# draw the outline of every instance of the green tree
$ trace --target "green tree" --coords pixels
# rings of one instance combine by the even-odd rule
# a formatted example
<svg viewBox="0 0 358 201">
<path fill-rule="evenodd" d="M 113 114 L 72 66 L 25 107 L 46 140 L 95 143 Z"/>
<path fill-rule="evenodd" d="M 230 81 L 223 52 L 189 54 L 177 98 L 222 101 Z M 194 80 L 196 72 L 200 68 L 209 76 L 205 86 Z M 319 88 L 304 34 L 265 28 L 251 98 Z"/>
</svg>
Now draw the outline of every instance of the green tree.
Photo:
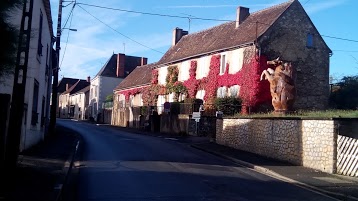
<svg viewBox="0 0 358 201">
<path fill-rule="evenodd" d="M 108 96 L 107 94 L 105 101 L 108 102 L 113 102 L 113 94 L 109 94 Z"/>
<path fill-rule="evenodd" d="M 332 87 L 330 98 L 330 106 L 337 109 L 358 109 L 358 76 L 346 76 L 341 79 L 341 81 L 334 85 Z"/>
<path fill-rule="evenodd" d="M 1 35 L 0 40 L 0 77 L 8 74 L 12 72 L 14 68 L 16 63 L 17 43 L 18 39 L 19 27 L 15 27 L 9 23 L 9 18 L 12 12 L 17 9 L 21 10 L 22 4 L 23 6 L 23 1 L 19 0 L 2 0 L 0 3 L 0 31 Z"/>
</svg>

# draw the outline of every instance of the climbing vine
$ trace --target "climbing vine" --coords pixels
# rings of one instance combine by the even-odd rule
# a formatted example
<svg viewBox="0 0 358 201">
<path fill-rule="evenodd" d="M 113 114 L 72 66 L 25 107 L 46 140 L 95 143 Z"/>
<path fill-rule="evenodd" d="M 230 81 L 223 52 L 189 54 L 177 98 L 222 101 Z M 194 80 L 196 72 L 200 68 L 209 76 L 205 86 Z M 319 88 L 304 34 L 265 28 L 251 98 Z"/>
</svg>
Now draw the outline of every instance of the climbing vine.
<svg viewBox="0 0 358 201">
<path fill-rule="evenodd" d="M 201 81 L 196 79 L 197 62 L 196 60 L 192 60 L 190 64 L 189 75 L 189 79 L 188 79 L 183 82 L 183 86 L 186 87 L 187 91 L 188 98 L 195 98 L 196 92 L 197 94 L 198 87 Z"/>
<path fill-rule="evenodd" d="M 195 98 L 198 90 L 205 89 L 204 102 L 211 104 L 216 97 L 218 88 L 221 87 L 230 87 L 236 85 L 240 86 L 239 96 L 242 100 L 244 105 L 249 106 L 253 109 L 263 103 L 270 102 L 271 98 L 268 88 L 268 82 L 260 82 L 260 75 L 263 70 L 267 68 L 266 63 L 267 59 L 263 56 L 259 57 L 255 56 L 245 62 L 242 67 L 238 72 L 231 74 L 229 72 L 230 65 L 226 62 L 225 72 L 220 75 L 220 67 L 221 55 L 213 55 L 210 61 L 209 72 L 207 76 L 201 79 L 196 79 L 197 61 L 193 59 L 190 63 L 189 78 L 183 82 L 178 81 L 179 70 L 176 65 L 168 67 L 168 72 L 166 78 L 166 85 L 158 85 L 158 70 L 153 70 L 152 75 L 151 86 L 141 89 L 141 91 L 134 91 L 124 92 L 124 94 L 129 94 L 125 97 L 141 92 L 143 92 L 143 103 L 146 105 L 156 105 L 158 97 L 158 95 L 164 95 L 172 93 L 176 96 L 179 94 L 186 94 L 189 99 Z M 245 114 L 247 108 L 243 107 L 243 111 Z"/>
</svg>

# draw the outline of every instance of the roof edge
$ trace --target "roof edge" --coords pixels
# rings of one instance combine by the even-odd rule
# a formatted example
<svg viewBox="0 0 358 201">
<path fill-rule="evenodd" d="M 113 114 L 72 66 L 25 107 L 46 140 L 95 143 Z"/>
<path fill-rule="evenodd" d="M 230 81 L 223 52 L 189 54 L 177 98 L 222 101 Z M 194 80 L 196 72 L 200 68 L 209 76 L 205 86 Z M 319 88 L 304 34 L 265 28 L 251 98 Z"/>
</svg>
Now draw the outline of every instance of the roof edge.
<svg viewBox="0 0 358 201">
<path fill-rule="evenodd" d="M 253 42 L 248 42 L 243 44 L 237 45 L 231 47 L 219 49 L 207 52 L 194 55 L 187 57 L 186 57 L 176 60 L 169 62 L 163 63 L 153 67 L 153 69 L 155 69 L 166 65 L 176 63 L 185 60 L 191 59 L 197 57 L 206 55 L 218 52 L 226 51 L 235 49 L 240 48 L 247 47 L 255 44 L 254 40 Z"/>
<path fill-rule="evenodd" d="M 121 89 L 114 89 L 113 92 L 115 92 L 127 90 L 136 88 L 150 86 L 150 83 L 147 84 L 137 85 L 125 88 Z"/>
</svg>

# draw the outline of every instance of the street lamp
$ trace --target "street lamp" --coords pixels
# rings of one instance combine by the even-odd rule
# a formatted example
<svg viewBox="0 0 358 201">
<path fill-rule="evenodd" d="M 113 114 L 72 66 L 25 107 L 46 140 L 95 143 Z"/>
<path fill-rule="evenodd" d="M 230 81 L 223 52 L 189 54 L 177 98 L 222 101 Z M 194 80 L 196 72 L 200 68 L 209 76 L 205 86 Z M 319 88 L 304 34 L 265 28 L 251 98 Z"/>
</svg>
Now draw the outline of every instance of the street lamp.
<svg viewBox="0 0 358 201">
<path fill-rule="evenodd" d="M 65 29 L 72 31 L 78 32 L 77 31 L 77 29 L 69 28 L 62 28 L 62 30 L 61 31 Z"/>
</svg>

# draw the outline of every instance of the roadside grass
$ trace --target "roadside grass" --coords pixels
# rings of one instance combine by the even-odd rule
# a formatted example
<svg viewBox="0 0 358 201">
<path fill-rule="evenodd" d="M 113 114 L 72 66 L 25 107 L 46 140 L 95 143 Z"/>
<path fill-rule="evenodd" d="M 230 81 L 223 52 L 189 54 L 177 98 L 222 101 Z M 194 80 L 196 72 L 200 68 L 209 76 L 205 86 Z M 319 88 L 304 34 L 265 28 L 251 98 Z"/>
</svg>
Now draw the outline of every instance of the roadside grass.
<svg viewBox="0 0 358 201">
<path fill-rule="evenodd" d="M 300 111 L 295 111 L 287 114 L 285 115 L 275 114 L 271 112 L 267 113 L 255 113 L 248 115 L 246 115 L 236 114 L 231 117 L 246 117 L 250 118 L 271 117 L 281 117 L 283 118 L 288 117 L 309 118 L 358 118 L 358 110 L 332 110 L 316 111 L 312 111 L 298 110 Z"/>
</svg>

